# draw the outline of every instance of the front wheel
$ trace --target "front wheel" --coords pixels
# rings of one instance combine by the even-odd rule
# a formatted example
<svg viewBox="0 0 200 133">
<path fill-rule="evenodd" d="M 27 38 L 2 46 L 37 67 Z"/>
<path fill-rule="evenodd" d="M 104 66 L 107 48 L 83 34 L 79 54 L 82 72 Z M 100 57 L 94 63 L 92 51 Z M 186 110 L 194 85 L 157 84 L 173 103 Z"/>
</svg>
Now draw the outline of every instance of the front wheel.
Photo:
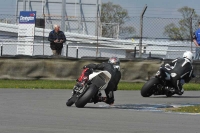
<svg viewBox="0 0 200 133">
<path fill-rule="evenodd" d="M 171 93 L 168 93 L 170 92 L 166 93 L 167 98 L 168 97 L 171 97 L 175 94 Z"/>
<path fill-rule="evenodd" d="M 153 93 L 153 88 L 154 90 L 156 86 L 159 82 L 159 79 L 155 78 L 153 78 L 151 79 L 145 83 L 141 90 L 141 95 L 144 97 L 150 97 Z"/>
<path fill-rule="evenodd" d="M 165 94 L 167 97 L 171 97 L 176 93 L 168 90 L 165 92 Z"/>
<path fill-rule="evenodd" d="M 66 104 L 68 107 L 72 106 L 75 102 L 77 98 L 75 93 L 69 100 L 68 98 L 68 102 L 67 100 Z"/>
<path fill-rule="evenodd" d="M 98 91 L 98 89 L 95 85 L 91 84 L 84 94 L 80 97 L 78 99 L 75 103 L 76 107 L 81 108 L 83 108 L 93 97 Z"/>
</svg>

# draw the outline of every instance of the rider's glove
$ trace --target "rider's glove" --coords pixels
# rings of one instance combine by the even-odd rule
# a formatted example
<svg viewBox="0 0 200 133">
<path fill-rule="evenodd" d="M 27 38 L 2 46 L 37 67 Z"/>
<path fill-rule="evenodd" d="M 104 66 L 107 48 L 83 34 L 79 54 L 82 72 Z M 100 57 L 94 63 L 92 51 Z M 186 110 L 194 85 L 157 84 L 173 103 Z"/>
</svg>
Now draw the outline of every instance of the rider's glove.
<svg viewBox="0 0 200 133">
<path fill-rule="evenodd" d="M 88 66 L 83 66 L 83 69 L 86 69 L 87 67 Z"/>
</svg>

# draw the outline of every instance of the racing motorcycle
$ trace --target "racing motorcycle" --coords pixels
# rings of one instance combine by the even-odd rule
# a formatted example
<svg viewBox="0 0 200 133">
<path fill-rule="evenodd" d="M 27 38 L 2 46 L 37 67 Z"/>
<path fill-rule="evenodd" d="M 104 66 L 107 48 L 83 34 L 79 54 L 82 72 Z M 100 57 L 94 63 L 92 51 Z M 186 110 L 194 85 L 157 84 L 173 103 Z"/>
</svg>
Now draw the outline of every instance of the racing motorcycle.
<svg viewBox="0 0 200 133">
<path fill-rule="evenodd" d="M 160 68 L 156 74 L 154 78 L 152 78 L 144 84 L 141 90 L 141 95 L 144 97 L 150 97 L 152 95 L 167 95 L 165 96 L 170 97 L 174 95 L 175 93 L 176 95 L 176 91 L 171 82 L 170 73 L 166 71 L 167 70 L 162 68 L 164 67 L 160 67 Z M 186 82 L 183 79 L 182 78 L 180 81 L 182 85 Z"/>
<path fill-rule="evenodd" d="M 75 106 L 79 108 L 83 108 L 87 103 L 92 103 L 92 102 L 96 103 L 98 102 L 98 98 L 101 97 L 101 90 L 105 90 L 111 78 L 111 74 L 107 71 L 94 71 L 91 69 L 87 68 L 83 70 L 81 75 L 77 80 L 77 82 L 73 89 L 71 98 L 69 99 L 68 100 L 66 103 L 67 106 L 72 106 L 75 102 Z"/>
</svg>

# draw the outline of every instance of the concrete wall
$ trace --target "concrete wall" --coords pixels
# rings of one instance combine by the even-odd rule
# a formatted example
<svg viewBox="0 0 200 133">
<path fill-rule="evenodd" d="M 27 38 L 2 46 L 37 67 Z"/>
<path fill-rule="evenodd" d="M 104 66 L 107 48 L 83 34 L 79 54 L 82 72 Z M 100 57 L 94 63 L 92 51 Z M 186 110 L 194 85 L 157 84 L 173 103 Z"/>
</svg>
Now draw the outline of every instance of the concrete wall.
<svg viewBox="0 0 200 133">
<path fill-rule="evenodd" d="M 48 79 L 57 80 L 76 79 L 80 76 L 82 69 L 83 66 L 90 63 L 100 63 L 108 60 L 104 58 L 99 58 L 99 60 L 93 59 L 80 59 L 68 58 L 70 59 L 62 58 L 53 58 L 49 57 L 43 58 L 45 57 L 39 59 L 35 57 L 29 57 L 25 58 L 17 57 L 12 57 L 14 58 L 8 57 L 10 58 L 0 58 L 0 79 Z M 122 80 L 129 81 L 142 82 L 147 80 L 153 76 L 154 76 L 162 62 L 159 60 L 121 60 L 121 64 Z M 195 62 L 193 63 L 194 67 L 194 73 L 197 77 L 192 81 L 196 82 L 199 82 L 200 72 L 200 62 Z M 171 60 L 166 60 L 167 63 Z"/>
<path fill-rule="evenodd" d="M 93 60 L 89 60 L 85 59 L 86 60 L 67 59 L 63 58 L 64 59 L 53 58 L 55 59 L 35 59 L 31 58 L 17 59 L 10 59 L 0 58 L 0 79 L 57 79 L 61 80 L 70 79 L 77 79 L 81 73 L 82 69 L 83 66 L 90 63 L 99 63 L 108 60 L 101 60 L 97 61 Z M 127 60 L 125 61 L 121 61 L 122 80 L 131 81 L 142 81 L 146 80 L 155 74 L 155 73 L 158 69 L 161 63 L 159 60 L 134 60 L 129 61 Z"/>
</svg>

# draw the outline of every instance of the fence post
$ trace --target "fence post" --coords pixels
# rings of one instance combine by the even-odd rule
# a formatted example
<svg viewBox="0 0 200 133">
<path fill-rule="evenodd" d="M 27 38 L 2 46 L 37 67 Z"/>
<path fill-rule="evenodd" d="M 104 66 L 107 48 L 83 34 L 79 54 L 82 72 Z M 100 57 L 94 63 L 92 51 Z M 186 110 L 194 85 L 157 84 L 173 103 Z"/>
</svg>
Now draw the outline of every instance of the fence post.
<svg viewBox="0 0 200 133">
<path fill-rule="evenodd" d="M 134 52 L 134 58 L 136 58 L 136 47 L 135 45 Z"/>
<path fill-rule="evenodd" d="M 68 43 L 66 43 L 66 57 L 68 57 Z"/>
<path fill-rule="evenodd" d="M 143 31 L 143 17 L 145 12 L 147 8 L 147 6 L 146 4 L 141 14 L 140 19 L 140 35 L 139 48 L 139 56 L 141 59 L 142 55 L 142 45 Z"/>
<path fill-rule="evenodd" d="M 43 0 L 42 2 L 42 11 L 44 23 L 43 26 L 44 24 L 43 29 L 43 56 L 44 54 L 44 42 L 45 36 L 44 38 L 45 34 L 45 15 L 44 11 L 46 4 L 46 2 L 44 6 L 43 4 Z"/>
<path fill-rule="evenodd" d="M 2 41 L 1 48 L 1 57 L 3 54 L 3 43 Z"/>
<path fill-rule="evenodd" d="M 151 50 L 149 53 L 149 58 L 151 58 Z"/>
<path fill-rule="evenodd" d="M 96 44 L 97 42 L 96 47 L 96 57 L 98 57 L 99 53 L 99 12 L 100 14 L 99 5 L 99 0 L 97 0 L 96 3 L 96 28 L 95 26 L 96 30 L 96 35 L 97 39 L 96 37 L 97 41 Z"/>
<path fill-rule="evenodd" d="M 62 0 L 62 4 L 61 17 L 61 29 L 64 33 L 66 29 L 65 30 L 65 26 L 66 12 L 66 0 Z"/>
<path fill-rule="evenodd" d="M 78 58 L 78 46 L 76 49 L 76 58 Z"/>
<path fill-rule="evenodd" d="M 193 43 L 193 36 L 192 23 L 192 17 L 194 12 L 194 8 L 192 11 L 192 13 L 190 17 L 190 33 L 191 47 L 191 53 L 193 51 L 192 47 Z"/>
</svg>

